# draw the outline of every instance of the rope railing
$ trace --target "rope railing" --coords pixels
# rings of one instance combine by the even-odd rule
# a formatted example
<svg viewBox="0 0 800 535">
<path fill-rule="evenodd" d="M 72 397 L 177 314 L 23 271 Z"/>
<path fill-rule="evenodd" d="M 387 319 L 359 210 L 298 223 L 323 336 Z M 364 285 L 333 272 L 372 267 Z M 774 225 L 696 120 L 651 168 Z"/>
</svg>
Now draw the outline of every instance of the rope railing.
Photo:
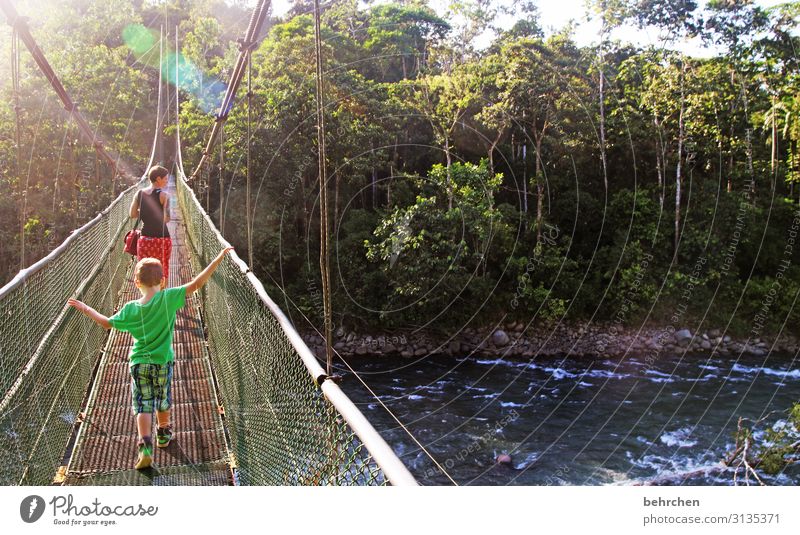
<svg viewBox="0 0 800 535">
<path fill-rule="evenodd" d="M 134 222 L 129 217 L 129 206 L 138 186 L 132 186 L 120 194 L 103 212 L 74 232 L 51 253 L 20 273 L 0 290 L 0 428 L 0 485 L 28 484 L 39 485 L 50 483 L 63 457 L 106 337 L 104 330 L 92 322 L 88 322 L 66 304 L 68 298 L 75 296 L 98 310 L 113 310 L 131 258 L 122 251 L 121 238 Z"/>
<path fill-rule="evenodd" d="M 416 485 L 416 481 L 391 449 L 337 385 L 331 381 L 285 315 L 266 293 L 261 283 L 238 256 L 232 251 L 231 262 L 224 262 L 202 291 L 203 315 L 207 329 L 213 367 L 225 409 L 226 424 L 241 484 L 257 485 L 308 484 L 358 485 Z M 178 177 L 178 195 L 196 270 L 208 262 L 228 243 L 214 226 L 183 177 Z"/>
</svg>

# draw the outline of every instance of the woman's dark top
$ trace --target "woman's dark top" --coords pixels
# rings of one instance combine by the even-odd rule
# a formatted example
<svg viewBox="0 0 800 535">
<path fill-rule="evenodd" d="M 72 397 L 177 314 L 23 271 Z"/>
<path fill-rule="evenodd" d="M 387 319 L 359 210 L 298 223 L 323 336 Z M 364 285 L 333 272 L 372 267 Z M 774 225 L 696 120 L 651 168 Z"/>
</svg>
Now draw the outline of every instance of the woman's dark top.
<svg viewBox="0 0 800 535">
<path fill-rule="evenodd" d="M 166 238 L 170 236 L 166 223 L 164 223 L 164 208 L 160 201 L 160 189 L 154 189 L 150 194 L 140 193 L 139 213 L 143 224 L 141 232 L 143 237 Z"/>
</svg>

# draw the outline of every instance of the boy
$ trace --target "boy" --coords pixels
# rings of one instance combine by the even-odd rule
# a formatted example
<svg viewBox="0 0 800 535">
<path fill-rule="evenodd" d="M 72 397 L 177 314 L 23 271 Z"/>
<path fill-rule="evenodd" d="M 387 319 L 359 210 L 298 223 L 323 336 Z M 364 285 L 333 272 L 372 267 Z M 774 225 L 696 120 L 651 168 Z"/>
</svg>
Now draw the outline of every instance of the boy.
<svg viewBox="0 0 800 535">
<path fill-rule="evenodd" d="M 109 318 L 80 301 L 71 298 L 68 303 L 106 329 L 114 328 L 132 335 L 134 342 L 130 355 L 131 389 L 139 439 L 136 469 L 144 469 L 152 465 L 153 446 L 151 437 L 152 427 L 152 411 L 156 412 L 158 425 L 157 434 L 157 445 L 162 448 L 167 447 L 172 438 L 169 409 L 171 405 L 171 381 L 174 358 L 172 344 L 177 310 L 185 305 L 186 298 L 205 285 L 231 248 L 223 249 L 214 260 L 188 284 L 180 287 L 161 290 L 163 279 L 163 269 L 159 260 L 152 258 L 144 258 L 137 263 L 135 270 L 135 284 L 142 295 L 141 299 L 126 303 L 116 314 Z"/>
</svg>

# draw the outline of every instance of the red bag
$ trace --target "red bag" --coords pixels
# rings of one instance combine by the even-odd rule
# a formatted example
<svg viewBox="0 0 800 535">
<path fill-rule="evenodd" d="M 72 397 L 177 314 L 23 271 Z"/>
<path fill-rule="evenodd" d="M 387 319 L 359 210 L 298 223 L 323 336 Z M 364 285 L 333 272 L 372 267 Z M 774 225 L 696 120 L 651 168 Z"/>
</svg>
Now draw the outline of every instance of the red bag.
<svg viewBox="0 0 800 535">
<path fill-rule="evenodd" d="M 141 234 L 141 231 L 137 229 L 141 216 L 141 190 L 139 193 L 139 216 L 136 221 L 134 228 L 126 233 L 124 240 L 124 252 L 137 257 L 137 252 L 138 240 Z"/>
<path fill-rule="evenodd" d="M 124 252 L 128 253 L 134 256 L 137 256 L 138 239 L 141 235 L 141 231 L 137 229 L 131 229 L 125 236 L 124 241 L 125 245 L 124 248 Z"/>
</svg>

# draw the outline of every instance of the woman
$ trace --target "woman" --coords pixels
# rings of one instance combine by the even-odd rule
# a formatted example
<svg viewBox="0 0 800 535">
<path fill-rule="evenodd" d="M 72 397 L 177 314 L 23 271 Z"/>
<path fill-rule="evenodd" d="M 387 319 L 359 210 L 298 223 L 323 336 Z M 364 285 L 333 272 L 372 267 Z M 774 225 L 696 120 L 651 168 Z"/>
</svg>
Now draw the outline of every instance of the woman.
<svg viewBox="0 0 800 535">
<path fill-rule="evenodd" d="M 167 224 L 170 220 L 169 212 L 170 202 L 170 197 L 163 189 L 167 186 L 169 173 L 167 169 L 161 166 L 153 166 L 148 172 L 150 186 L 141 190 L 135 197 L 130 208 L 130 218 L 136 218 L 140 217 L 143 223 L 137 246 L 137 261 L 146 258 L 155 258 L 161 261 L 163 269 L 162 289 L 166 287 L 169 273 L 169 265 L 172 248 L 172 243 Z"/>
</svg>

